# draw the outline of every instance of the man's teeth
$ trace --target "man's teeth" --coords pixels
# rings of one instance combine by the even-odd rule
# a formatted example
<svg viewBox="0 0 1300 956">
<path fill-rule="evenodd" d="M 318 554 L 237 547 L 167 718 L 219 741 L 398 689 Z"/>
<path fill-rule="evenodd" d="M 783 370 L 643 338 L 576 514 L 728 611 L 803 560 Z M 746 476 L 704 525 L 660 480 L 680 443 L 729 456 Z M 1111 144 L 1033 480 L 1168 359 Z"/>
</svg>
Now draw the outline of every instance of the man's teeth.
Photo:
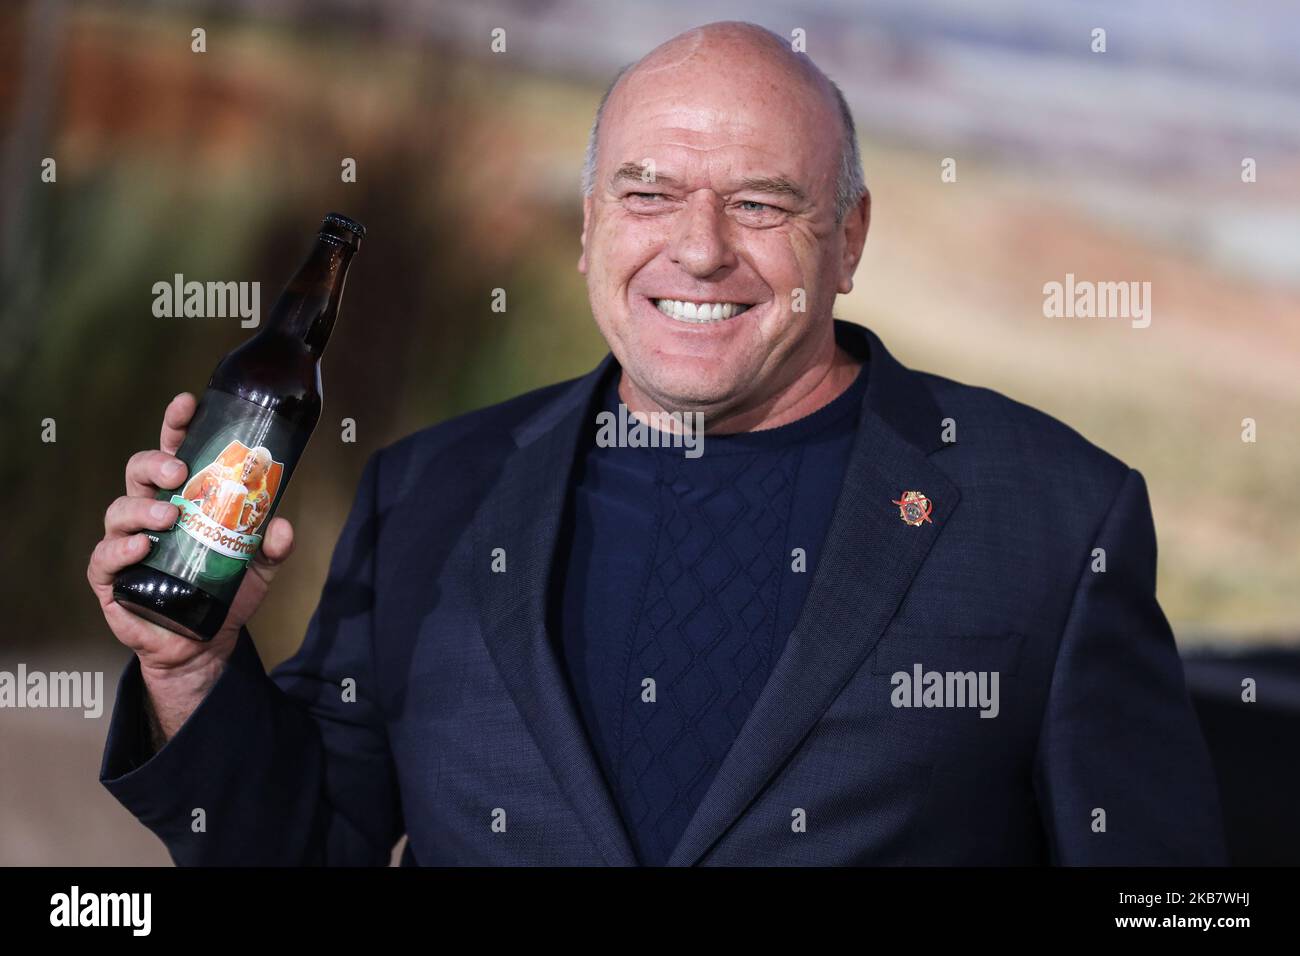
<svg viewBox="0 0 1300 956">
<path fill-rule="evenodd" d="M 698 323 L 706 323 L 726 320 L 742 313 L 750 308 L 750 304 L 734 303 L 708 303 L 666 299 L 653 300 L 657 308 L 666 315 L 677 320 Z"/>
</svg>

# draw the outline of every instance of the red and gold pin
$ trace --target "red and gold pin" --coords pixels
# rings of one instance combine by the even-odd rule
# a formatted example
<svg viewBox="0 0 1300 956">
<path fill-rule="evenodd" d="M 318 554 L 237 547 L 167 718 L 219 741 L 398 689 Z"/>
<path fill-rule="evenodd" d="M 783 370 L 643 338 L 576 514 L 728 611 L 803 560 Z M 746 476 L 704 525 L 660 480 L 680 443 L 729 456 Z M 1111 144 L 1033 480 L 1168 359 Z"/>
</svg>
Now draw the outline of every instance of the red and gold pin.
<svg viewBox="0 0 1300 956">
<path fill-rule="evenodd" d="M 905 491 L 899 500 L 891 502 L 899 506 L 900 518 L 907 524 L 911 526 L 919 526 L 926 521 L 932 523 L 931 514 L 934 505 L 927 496 L 917 491 Z"/>
</svg>

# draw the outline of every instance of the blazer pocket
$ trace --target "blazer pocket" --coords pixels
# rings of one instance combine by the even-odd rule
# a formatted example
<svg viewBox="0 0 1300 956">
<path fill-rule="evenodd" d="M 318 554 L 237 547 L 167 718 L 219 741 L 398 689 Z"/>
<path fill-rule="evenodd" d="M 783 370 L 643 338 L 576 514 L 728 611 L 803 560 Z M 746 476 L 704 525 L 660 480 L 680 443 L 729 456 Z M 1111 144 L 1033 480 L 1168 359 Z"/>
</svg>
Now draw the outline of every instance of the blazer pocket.
<svg viewBox="0 0 1300 956">
<path fill-rule="evenodd" d="M 884 634 L 872 653 L 871 672 L 876 675 L 893 674 L 899 671 L 912 672 L 915 665 L 921 665 L 924 671 L 994 671 L 1006 675 L 1015 675 L 1019 668 L 1024 635 L 1011 631 L 1001 633 L 973 632 L 966 633 L 898 630 Z"/>
</svg>

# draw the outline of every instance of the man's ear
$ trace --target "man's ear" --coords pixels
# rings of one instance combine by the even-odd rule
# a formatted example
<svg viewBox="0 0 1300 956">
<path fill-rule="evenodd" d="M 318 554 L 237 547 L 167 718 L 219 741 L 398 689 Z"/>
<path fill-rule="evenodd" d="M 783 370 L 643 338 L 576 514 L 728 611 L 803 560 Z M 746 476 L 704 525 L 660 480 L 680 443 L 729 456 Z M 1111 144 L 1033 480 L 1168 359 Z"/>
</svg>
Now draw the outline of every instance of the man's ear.
<svg viewBox="0 0 1300 956">
<path fill-rule="evenodd" d="M 843 294 L 851 293 L 853 286 L 853 276 L 860 261 L 870 223 L 871 199 L 869 191 L 865 190 L 858 204 L 846 213 L 842 227 L 844 231 L 844 241 L 840 275 L 837 291 Z"/>
<path fill-rule="evenodd" d="M 585 276 L 587 271 L 586 254 L 587 236 L 590 223 L 593 201 L 592 196 L 589 194 L 583 197 L 583 225 L 580 240 L 582 248 L 578 263 L 578 271 Z"/>
</svg>

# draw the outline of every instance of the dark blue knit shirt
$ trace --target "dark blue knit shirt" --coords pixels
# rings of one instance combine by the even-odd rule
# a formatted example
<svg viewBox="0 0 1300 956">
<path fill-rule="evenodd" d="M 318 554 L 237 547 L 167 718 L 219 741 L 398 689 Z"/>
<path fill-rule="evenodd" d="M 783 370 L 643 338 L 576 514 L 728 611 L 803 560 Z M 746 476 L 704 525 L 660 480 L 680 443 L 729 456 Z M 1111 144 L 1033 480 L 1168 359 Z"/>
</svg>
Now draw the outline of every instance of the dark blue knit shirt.
<svg viewBox="0 0 1300 956">
<path fill-rule="evenodd" d="M 595 417 L 577 460 L 553 579 L 552 624 L 582 718 L 641 863 L 665 864 L 763 688 L 801 611 L 842 483 L 867 378 L 865 364 L 851 387 L 829 404 L 802 419 L 774 429 L 723 436 L 705 435 L 700 457 L 686 458 L 683 448 L 597 447 Z M 602 391 L 601 407 L 618 415 L 617 364 Z"/>
</svg>

